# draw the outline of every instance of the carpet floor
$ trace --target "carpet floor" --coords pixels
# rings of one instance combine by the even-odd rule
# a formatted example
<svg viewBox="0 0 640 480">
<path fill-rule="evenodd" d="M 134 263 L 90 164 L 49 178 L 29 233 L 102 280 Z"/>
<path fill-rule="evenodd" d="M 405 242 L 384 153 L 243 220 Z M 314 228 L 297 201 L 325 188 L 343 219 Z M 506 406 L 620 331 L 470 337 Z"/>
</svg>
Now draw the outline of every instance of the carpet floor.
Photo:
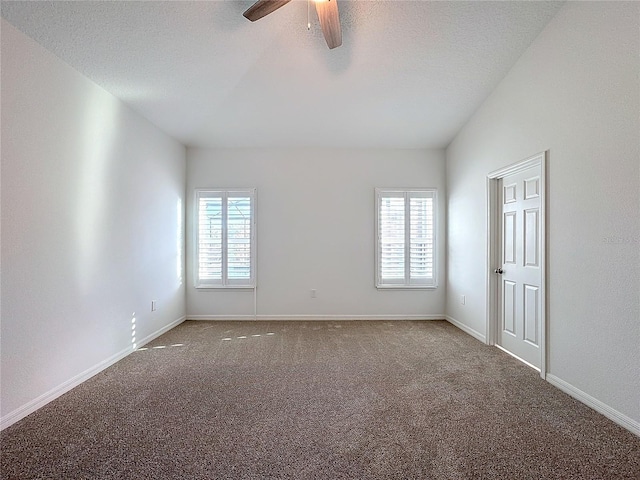
<svg viewBox="0 0 640 480">
<path fill-rule="evenodd" d="M 537 373 L 497 349 L 486 346 L 444 321 L 270 322 L 186 322 L 0 433 L 2 479 L 470 479 L 640 479 L 640 439 L 542 380 Z"/>
</svg>

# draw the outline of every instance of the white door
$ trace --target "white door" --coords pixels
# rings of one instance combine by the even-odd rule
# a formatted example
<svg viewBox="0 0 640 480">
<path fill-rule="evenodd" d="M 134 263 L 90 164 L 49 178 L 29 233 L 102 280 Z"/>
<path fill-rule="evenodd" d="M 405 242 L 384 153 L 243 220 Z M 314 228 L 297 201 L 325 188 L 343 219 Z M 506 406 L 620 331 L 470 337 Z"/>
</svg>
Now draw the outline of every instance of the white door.
<svg viewBox="0 0 640 480">
<path fill-rule="evenodd" d="M 499 195 L 501 208 L 501 242 L 500 255 L 501 263 L 494 272 L 499 277 L 498 290 L 499 324 L 497 339 L 498 345 L 538 369 L 541 367 L 541 332 L 542 294 L 541 245 L 543 240 L 541 234 L 541 166 L 537 165 L 504 177 L 500 181 Z"/>
</svg>

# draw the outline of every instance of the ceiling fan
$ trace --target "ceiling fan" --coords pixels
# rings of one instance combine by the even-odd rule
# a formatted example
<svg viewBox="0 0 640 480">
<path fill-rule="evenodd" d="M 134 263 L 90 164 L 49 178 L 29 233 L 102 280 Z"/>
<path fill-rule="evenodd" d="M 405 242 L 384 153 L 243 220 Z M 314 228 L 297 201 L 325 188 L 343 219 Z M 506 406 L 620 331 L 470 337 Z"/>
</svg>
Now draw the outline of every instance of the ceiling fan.
<svg viewBox="0 0 640 480">
<path fill-rule="evenodd" d="M 342 44 L 342 35 L 338 9 L 337 0 L 314 0 L 322 31 L 327 44 L 330 49 L 336 48 Z M 291 1 L 292 0 L 259 0 L 243 13 L 244 17 L 253 22 L 273 12 Z"/>
</svg>

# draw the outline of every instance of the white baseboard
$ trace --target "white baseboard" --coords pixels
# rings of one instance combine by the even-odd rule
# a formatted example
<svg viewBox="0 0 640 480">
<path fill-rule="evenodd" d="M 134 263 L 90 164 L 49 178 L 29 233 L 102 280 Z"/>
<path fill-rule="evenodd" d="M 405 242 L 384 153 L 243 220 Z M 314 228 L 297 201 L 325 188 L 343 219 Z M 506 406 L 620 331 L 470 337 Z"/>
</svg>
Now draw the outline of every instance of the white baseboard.
<svg viewBox="0 0 640 480">
<path fill-rule="evenodd" d="M 125 357 L 133 351 L 132 347 L 130 346 L 117 353 L 92 367 L 66 381 L 9 413 L 0 419 L 0 430 L 3 430 L 57 398 L 93 376 L 103 370 Z"/>
<path fill-rule="evenodd" d="M 114 364 L 134 351 L 131 345 L 128 347 L 82 372 L 9 413 L 0 418 L 0 430 L 7 428 L 70 390 Z M 143 339 L 138 345 L 138 347 L 145 344 L 186 320 L 185 315 Z"/>
<path fill-rule="evenodd" d="M 624 428 L 640 437 L 640 422 L 632 419 L 599 400 L 582 391 L 565 381 L 549 373 L 545 376 L 547 381 L 559 389 L 603 415 Z"/>
<path fill-rule="evenodd" d="M 296 315 L 285 314 L 281 315 L 187 315 L 187 320 L 220 321 L 318 321 L 339 321 L 362 320 L 381 320 L 385 321 L 410 320 L 445 320 L 445 315 L 424 315 L 420 314 L 410 315 L 340 315 L 308 314 Z"/>
<path fill-rule="evenodd" d="M 164 327 L 153 333 L 149 335 L 136 344 L 138 346 L 135 348 L 140 348 L 151 341 L 182 323 L 187 319 L 186 315 L 174 321 Z"/>
<path fill-rule="evenodd" d="M 471 328 L 459 321 L 448 315 L 446 315 L 445 318 L 448 322 L 452 324 L 466 333 L 472 336 L 482 342 L 486 344 L 486 336 L 483 334 Z"/>
</svg>

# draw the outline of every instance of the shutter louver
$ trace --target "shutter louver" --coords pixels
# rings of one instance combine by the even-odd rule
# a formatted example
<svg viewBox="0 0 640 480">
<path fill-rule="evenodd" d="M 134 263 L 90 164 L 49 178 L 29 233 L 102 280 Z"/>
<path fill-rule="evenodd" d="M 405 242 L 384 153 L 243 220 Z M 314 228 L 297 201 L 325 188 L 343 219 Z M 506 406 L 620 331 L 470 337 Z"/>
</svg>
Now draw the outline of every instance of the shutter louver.
<svg viewBox="0 0 640 480">
<path fill-rule="evenodd" d="M 227 274 L 229 279 L 249 279 L 251 275 L 251 199 L 248 197 L 229 197 L 227 205 Z"/>
<path fill-rule="evenodd" d="M 380 275 L 382 279 L 404 279 L 405 275 L 405 202 L 403 197 L 381 197 L 379 207 L 379 249 Z"/>
<path fill-rule="evenodd" d="M 410 197 L 410 243 L 409 247 L 410 255 L 410 279 L 428 279 L 433 277 L 433 199 L 422 197 Z"/>
<path fill-rule="evenodd" d="M 199 198 L 198 219 L 198 271 L 199 279 L 205 281 L 217 280 L 222 281 L 222 197 L 214 198 Z"/>
</svg>

